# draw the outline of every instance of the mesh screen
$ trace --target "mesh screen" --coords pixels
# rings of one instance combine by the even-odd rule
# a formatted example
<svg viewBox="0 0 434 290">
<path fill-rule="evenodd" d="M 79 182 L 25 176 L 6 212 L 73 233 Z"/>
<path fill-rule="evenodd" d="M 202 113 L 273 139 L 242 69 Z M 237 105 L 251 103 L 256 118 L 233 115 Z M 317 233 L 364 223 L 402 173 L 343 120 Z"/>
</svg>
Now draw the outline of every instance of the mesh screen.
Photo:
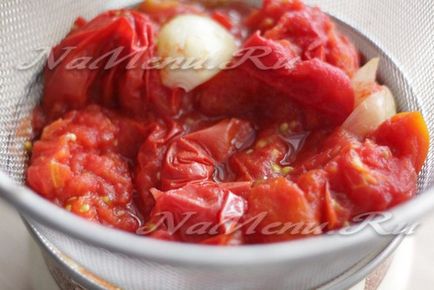
<svg viewBox="0 0 434 290">
<path fill-rule="evenodd" d="M 69 29 L 76 16 L 91 17 L 103 10 L 132 3 L 136 1 L 69 0 L 2 0 L 0 4 L 0 168 L 17 182 L 22 183 L 26 160 L 23 144 L 30 136 L 30 112 L 39 100 L 42 90 L 40 73 L 44 65 L 41 61 L 30 69 L 20 70 L 17 66 L 35 59 L 36 51 L 49 48 L 59 41 Z M 405 0 L 318 0 L 309 2 L 317 5 L 351 26 L 341 25 L 341 29 L 351 37 L 367 57 L 380 55 L 382 59 L 380 74 L 382 81 L 391 87 L 402 110 L 420 110 L 424 112 L 432 137 L 434 127 L 433 100 L 434 86 L 434 60 L 432 53 L 434 46 L 434 0 L 409 1 Z M 371 252 L 384 246 L 384 241 L 369 245 L 361 245 L 355 249 L 340 251 L 338 260 L 335 253 L 318 257 L 313 260 L 293 261 L 267 269 L 250 268 L 236 269 L 201 268 L 154 263 L 129 257 L 97 248 L 45 227 L 35 224 L 36 228 L 55 246 L 80 263 L 102 277 L 126 289 L 292 289 L 313 288 L 336 276 Z M 431 149 L 428 160 L 419 182 L 421 192 L 432 186 L 433 180 L 432 170 L 434 157 Z"/>
</svg>

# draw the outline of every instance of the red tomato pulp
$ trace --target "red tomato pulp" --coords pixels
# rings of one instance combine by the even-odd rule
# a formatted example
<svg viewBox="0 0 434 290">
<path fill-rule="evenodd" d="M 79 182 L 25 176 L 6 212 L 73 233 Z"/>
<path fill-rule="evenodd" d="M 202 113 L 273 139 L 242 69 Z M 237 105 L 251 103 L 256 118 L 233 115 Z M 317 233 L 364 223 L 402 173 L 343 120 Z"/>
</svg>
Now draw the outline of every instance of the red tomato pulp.
<svg viewBox="0 0 434 290">
<path fill-rule="evenodd" d="M 418 113 L 401 113 L 387 121 L 366 138 L 360 138 L 339 128 L 354 108 L 354 93 L 350 79 L 359 67 L 359 53 L 350 41 L 338 31 L 328 16 L 317 8 L 311 8 L 298 1 L 265 0 L 262 9 L 252 9 L 238 5 L 205 6 L 184 1 L 147 1 L 134 10 L 107 11 L 89 21 L 79 18 L 70 34 L 52 50 L 52 58 L 61 60 L 56 67 L 46 67 L 44 97 L 34 116 L 35 141 L 27 174 L 27 184 L 45 198 L 86 219 L 119 229 L 166 240 L 221 245 L 286 241 L 345 227 L 357 214 L 388 209 L 411 198 L 416 192 L 416 180 L 427 154 L 429 136 L 422 116 Z M 263 65 L 271 65 L 283 58 L 288 61 L 273 70 L 261 70 L 250 60 L 221 73 L 187 94 L 183 89 L 164 87 L 158 69 L 129 68 L 130 54 L 139 55 L 135 60 L 138 64 L 145 64 L 157 54 L 156 38 L 162 25 L 177 15 L 186 13 L 203 15 L 212 18 L 232 33 L 243 48 L 266 47 L 269 53 L 261 59 Z M 265 213 L 253 233 L 240 226 Z M 123 60 L 110 67 L 107 53 L 121 47 L 118 57 Z M 284 231 L 279 225 L 300 224 L 309 231 Z M 83 66 L 86 59 L 98 60 L 95 68 Z M 74 47 L 67 56 L 61 58 L 67 47 Z M 168 212 L 172 217 L 161 220 Z"/>
</svg>

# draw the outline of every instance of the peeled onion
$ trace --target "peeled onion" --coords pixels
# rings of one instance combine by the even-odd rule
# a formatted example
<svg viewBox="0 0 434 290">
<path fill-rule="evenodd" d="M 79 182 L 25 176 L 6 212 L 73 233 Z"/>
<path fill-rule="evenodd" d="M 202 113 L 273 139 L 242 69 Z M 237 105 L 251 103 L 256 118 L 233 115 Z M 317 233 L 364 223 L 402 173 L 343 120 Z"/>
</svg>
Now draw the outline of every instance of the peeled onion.
<svg viewBox="0 0 434 290">
<path fill-rule="evenodd" d="M 396 106 L 394 98 L 390 90 L 386 86 L 382 86 L 379 90 L 368 97 L 359 105 L 355 109 L 342 126 L 345 129 L 361 137 L 365 137 L 379 127 L 378 126 L 391 117 L 396 114 Z"/>
<path fill-rule="evenodd" d="M 360 104 L 364 99 L 372 93 L 376 88 L 378 86 L 376 82 L 376 77 L 379 65 L 380 59 L 378 58 L 373 58 L 362 67 L 356 72 L 352 79 L 352 85 L 355 92 L 355 101 L 356 105 Z"/>
<path fill-rule="evenodd" d="M 182 15 L 176 17 L 165 25 L 164 25 L 159 34 L 158 41 L 158 52 L 160 57 L 164 60 L 176 58 L 185 60 L 190 63 L 199 64 L 194 68 L 178 68 L 170 66 L 163 68 L 161 72 L 161 76 L 163 84 L 171 88 L 182 88 L 188 92 L 209 80 L 224 68 L 225 64 L 229 62 L 237 48 L 235 39 L 222 25 L 207 17 L 195 15 Z"/>
<path fill-rule="evenodd" d="M 372 59 L 368 62 L 356 72 L 352 79 L 353 83 L 363 83 L 374 82 L 376 81 L 376 77 L 377 71 L 379 66 L 380 58 L 377 57 Z"/>
</svg>

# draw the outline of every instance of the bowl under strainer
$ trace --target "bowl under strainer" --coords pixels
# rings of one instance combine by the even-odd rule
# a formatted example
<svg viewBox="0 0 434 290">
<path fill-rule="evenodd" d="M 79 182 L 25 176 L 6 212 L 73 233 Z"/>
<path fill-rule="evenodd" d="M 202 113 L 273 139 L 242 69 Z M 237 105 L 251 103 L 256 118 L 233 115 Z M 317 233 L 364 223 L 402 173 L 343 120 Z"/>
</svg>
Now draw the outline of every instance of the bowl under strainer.
<svg viewBox="0 0 434 290">
<path fill-rule="evenodd" d="M 30 136 L 30 112 L 39 100 L 42 88 L 40 74 L 44 63 L 40 62 L 30 69 L 21 70 L 16 67 L 33 59 L 37 50 L 50 48 L 64 36 L 76 16 L 91 17 L 106 9 L 138 1 L 60 0 L 55 2 L 47 0 L 8 0 L 0 2 L 0 168 L 6 174 L 0 174 L 0 194 L 17 207 L 31 224 L 54 245 L 67 255 L 102 278 L 127 289 L 309 289 L 317 287 L 337 276 L 371 253 L 383 248 L 395 237 L 391 236 L 382 237 L 367 229 L 355 235 L 345 236 L 330 235 L 299 241 L 270 245 L 246 246 L 238 248 L 211 248 L 204 246 L 170 243 L 139 237 L 93 224 L 72 215 L 46 201 L 22 186 L 26 160 L 23 144 Z M 434 92 L 434 60 L 430 57 L 434 46 L 434 20 L 433 16 L 434 4 L 431 0 L 410 1 L 400 0 L 324 0 L 307 2 L 315 3 L 339 19 L 338 23 L 342 31 L 352 39 L 366 57 L 381 56 L 380 79 L 394 91 L 400 110 L 421 110 L 424 114 L 432 136 L 434 131 L 434 99 L 430 97 Z M 420 194 L 417 198 L 391 211 L 394 215 L 388 226 L 393 227 L 403 223 L 413 222 L 434 207 L 434 195 L 430 189 L 433 184 L 434 151 L 431 146 L 427 163 L 419 179 Z"/>
</svg>

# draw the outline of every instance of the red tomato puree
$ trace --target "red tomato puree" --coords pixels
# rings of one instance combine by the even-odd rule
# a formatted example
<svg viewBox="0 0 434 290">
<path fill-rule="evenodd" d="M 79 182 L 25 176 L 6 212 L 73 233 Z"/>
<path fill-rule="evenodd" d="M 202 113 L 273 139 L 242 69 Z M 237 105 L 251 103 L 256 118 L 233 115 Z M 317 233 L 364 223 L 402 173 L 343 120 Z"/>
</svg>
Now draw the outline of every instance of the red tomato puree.
<svg viewBox="0 0 434 290">
<path fill-rule="evenodd" d="M 61 60 L 54 68 L 47 65 L 44 75 L 45 90 L 41 104 L 34 112 L 35 139 L 27 172 L 27 184 L 43 197 L 73 213 L 91 221 L 141 235 L 167 240 L 218 245 L 230 245 L 286 241 L 322 233 L 348 225 L 355 216 L 368 212 L 386 210 L 411 198 L 417 192 L 417 176 L 425 160 L 428 148 L 428 134 L 421 113 L 400 113 L 384 123 L 367 137 L 358 137 L 339 127 L 354 109 L 354 93 L 350 80 L 359 67 L 360 56 L 353 44 L 337 30 L 330 18 L 319 9 L 306 6 L 298 0 L 265 0 L 262 8 L 254 9 L 238 5 L 205 5 L 182 1 L 152 1 L 145 2 L 135 9 L 104 12 L 89 21 L 79 18 L 71 31 L 52 51 L 52 58 Z M 102 58 L 99 68 L 81 67 L 78 61 L 88 57 L 96 59 L 117 48 L 123 48 L 118 59 L 143 50 L 136 62 L 143 64 L 157 54 L 156 39 L 163 24 L 179 14 L 195 14 L 207 16 L 218 22 L 232 34 L 242 48 L 259 46 L 269 48 L 271 53 L 264 57 L 263 62 L 269 63 L 283 55 L 289 63 L 273 70 L 261 70 L 248 61 L 232 69 L 224 70 L 208 81 L 188 93 L 180 88 L 170 88 L 163 86 L 158 69 L 128 68 L 126 60 L 106 69 L 107 60 Z M 270 225 L 275 223 L 304 225 L 314 228 L 310 231 L 272 231 Z M 236 227 L 259 217 L 254 233 L 248 232 L 248 226 Z M 75 47 L 64 57 L 67 47 Z"/>
</svg>

